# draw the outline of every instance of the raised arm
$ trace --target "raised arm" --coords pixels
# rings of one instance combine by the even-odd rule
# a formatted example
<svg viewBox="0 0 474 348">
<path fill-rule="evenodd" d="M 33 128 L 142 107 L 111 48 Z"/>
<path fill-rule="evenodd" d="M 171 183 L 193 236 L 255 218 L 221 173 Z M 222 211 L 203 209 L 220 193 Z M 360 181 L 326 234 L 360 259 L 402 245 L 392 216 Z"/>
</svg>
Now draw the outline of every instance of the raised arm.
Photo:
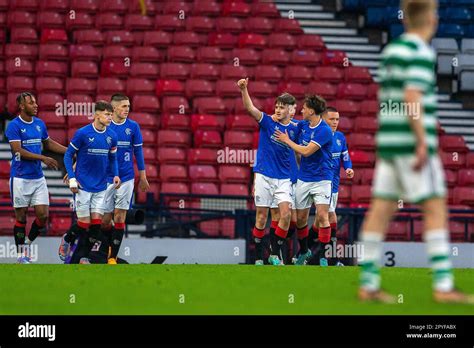
<svg viewBox="0 0 474 348">
<path fill-rule="evenodd" d="M 237 83 L 240 89 L 241 90 L 243 103 L 248 112 L 255 120 L 259 122 L 263 116 L 261 111 L 256 108 L 253 104 L 249 94 L 248 91 L 248 78 L 244 79 L 240 79 Z"/>
</svg>

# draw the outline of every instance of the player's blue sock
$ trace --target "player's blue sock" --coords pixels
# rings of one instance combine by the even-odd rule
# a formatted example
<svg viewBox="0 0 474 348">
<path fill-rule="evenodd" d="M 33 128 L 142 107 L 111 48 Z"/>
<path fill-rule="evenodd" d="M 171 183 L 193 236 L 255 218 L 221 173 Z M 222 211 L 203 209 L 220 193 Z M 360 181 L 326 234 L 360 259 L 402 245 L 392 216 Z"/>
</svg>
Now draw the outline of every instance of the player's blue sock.
<svg viewBox="0 0 474 348">
<path fill-rule="evenodd" d="M 360 286 L 370 291 L 378 291 L 380 288 L 381 279 L 380 274 L 379 262 L 381 255 L 381 250 L 382 234 L 374 232 L 363 232 L 361 238 L 362 250 L 362 254 L 359 262 L 362 268 L 362 271 L 360 277 Z"/>
<path fill-rule="evenodd" d="M 438 291 L 444 291 L 442 292 L 452 291 L 454 287 L 454 280 L 451 261 L 449 257 L 450 252 L 449 237 L 448 231 L 444 229 L 425 231 L 424 239 L 426 243 L 428 256 L 430 261 L 430 265 L 433 271 L 433 288 Z"/>
</svg>

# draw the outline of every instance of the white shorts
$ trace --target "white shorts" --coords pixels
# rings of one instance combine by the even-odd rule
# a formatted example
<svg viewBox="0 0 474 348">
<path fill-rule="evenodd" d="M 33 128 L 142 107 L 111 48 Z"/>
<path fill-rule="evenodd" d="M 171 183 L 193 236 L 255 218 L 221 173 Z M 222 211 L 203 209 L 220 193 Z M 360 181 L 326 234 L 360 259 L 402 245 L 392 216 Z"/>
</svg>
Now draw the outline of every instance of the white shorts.
<svg viewBox="0 0 474 348">
<path fill-rule="evenodd" d="M 104 213 L 112 213 L 116 209 L 129 210 L 131 205 L 134 189 L 134 179 L 132 179 L 122 183 L 119 189 L 115 189 L 113 184 L 108 183 L 107 188 L 105 192 L 105 197 L 103 203 L 103 209 Z"/>
<path fill-rule="evenodd" d="M 78 218 L 87 217 L 92 213 L 97 213 L 103 215 L 103 202 L 105 195 L 106 190 L 98 192 L 93 193 L 89 192 L 79 189 L 78 193 L 74 195 L 74 207 Z"/>
<path fill-rule="evenodd" d="M 296 209 L 305 209 L 310 208 L 313 203 L 316 205 L 323 204 L 329 205 L 331 201 L 332 191 L 332 187 L 331 180 L 324 180 L 317 182 L 305 182 L 298 179 L 296 186 L 295 196 L 296 204 Z"/>
<path fill-rule="evenodd" d="M 40 205 L 49 205 L 49 194 L 46 181 L 44 177 L 37 179 L 27 179 L 12 177 L 10 180 L 10 192 L 14 208 L 19 208 Z"/>
<path fill-rule="evenodd" d="M 405 199 L 409 202 L 414 203 L 419 203 L 427 199 L 435 197 L 446 197 L 446 191 L 445 176 L 441 161 L 438 155 L 430 156 L 425 166 L 419 171 L 414 171 L 412 166 L 415 160 L 415 155 L 405 155 L 401 156 L 396 156 L 390 160 L 378 158 L 374 175 L 373 196 L 375 197 L 394 200 Z"/>
<path fill-rule="evenodd" d="M 296 209 L 295 206 L 295 195 L 296 183 L 292 183 L 291 186 L 291 196 L 292 200 L 291 203 L 292 209 Z M 276 199 L 274 198 L 273 200 L 270 208 L 278 208 L 278 204 L 276 203 Z"/>
<path fill-rule="evenodd" d="M 338 192 L 334 193 L 332 193 L 331 201 L 330 203 L 328 212 L 335 212 L 337 205 L 338 196 Z"/>
<path fill-rule="evenodd" d="M 278 179 L 270 178 L 259 173 L 255 173 L 255 193 L 254 198 L 255 202 L 255 206 L 260 207 L 271 207 L 273 202 L 278 206 L 281 202 L 289 202 L 291 206 L 293 201 L 293 197 L 291 183 L 291 179 Z"/>
</svg>

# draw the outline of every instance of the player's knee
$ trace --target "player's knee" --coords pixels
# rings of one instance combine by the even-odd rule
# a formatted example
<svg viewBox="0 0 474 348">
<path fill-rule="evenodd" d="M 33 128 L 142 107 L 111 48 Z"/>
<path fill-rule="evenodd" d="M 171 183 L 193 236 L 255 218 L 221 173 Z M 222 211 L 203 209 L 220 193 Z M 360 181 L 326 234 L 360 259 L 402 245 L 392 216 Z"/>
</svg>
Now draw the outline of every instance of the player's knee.
<svg viewBox="0 0 474 348">
<path fill-rule="evenodd" d="M 41 222 L 39 223 L 45 224 L 47 223 L 49 216 L 47 212 L 43 212 L 45 213 L 40 213 L 36 215 L 37 219 Z"/>
<path fill-rule="evenodd" d="M 329 212 L 329 222 L 332 223 L 338 222 L 337 221 L 337 216 L 335 212 Z"/>
<path fill-rule="evenodd" d="M 291 210 L 289 209 L 284 209 L 280 211 L 280 221 L 288 222 L 289 223 L 291 219 Z"/>
<path fill-rule="evenodd" d="M 256 217 L 256 226 L 260 228 L 261 226 L 265 226 L 267 218 L 267 216 L 266 215 L 260 212 L 257 212 Z"/>
<path fill-rule="evenodd" d="M 121 210 L 116 210 L 114 214 L 114 222 L 117 223 L 125 223 L 126 217 L 126 215 L 127 211 Z"/>
</svg>

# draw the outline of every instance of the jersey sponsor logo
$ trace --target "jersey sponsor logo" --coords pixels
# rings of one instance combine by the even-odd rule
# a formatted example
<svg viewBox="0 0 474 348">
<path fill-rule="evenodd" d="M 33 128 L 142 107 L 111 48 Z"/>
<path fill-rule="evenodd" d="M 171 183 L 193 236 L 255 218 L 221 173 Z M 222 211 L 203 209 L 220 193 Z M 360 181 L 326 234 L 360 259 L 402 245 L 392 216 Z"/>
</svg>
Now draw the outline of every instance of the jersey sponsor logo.
<svg viewBox="0 0 474 348">
<path fill-rule="evenodd" d="M 93 142 L 94 141 L 94 137 L 90 138 L 88 138 L 89 140 L 89 142 Z"/>
<path fill-rule="evenodd" d="M 131 129 L 130 128 L 126 128 L 125 131 L 126 135 L 130 135 L 131 133 Z"/>
</svg>

